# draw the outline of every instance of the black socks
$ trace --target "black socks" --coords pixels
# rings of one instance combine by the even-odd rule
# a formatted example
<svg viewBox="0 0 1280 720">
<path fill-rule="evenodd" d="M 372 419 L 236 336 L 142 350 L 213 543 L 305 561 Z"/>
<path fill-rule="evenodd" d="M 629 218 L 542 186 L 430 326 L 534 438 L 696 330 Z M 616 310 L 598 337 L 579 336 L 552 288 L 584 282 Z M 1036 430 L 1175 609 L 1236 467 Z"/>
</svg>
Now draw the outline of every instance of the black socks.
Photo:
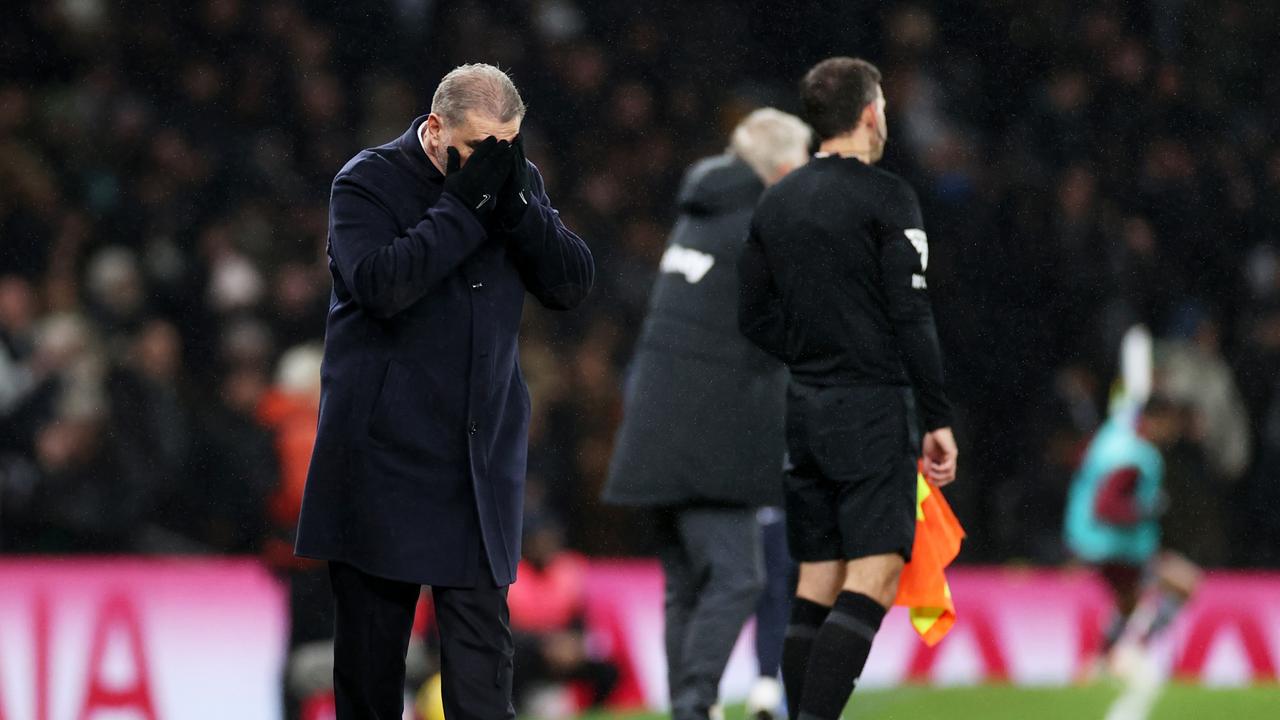
<svg viewBox="0 0 1280 720">
<path fill-rule="evenodd" d="M 792 599 L 790 622 L 786 631 L 782 652 L 781 669 L 788 709 L 788 716 L 793 719 L 798 718 L 805 679 L 814 642 L 820 628 L 831 609 L 806 599 L 796 597 Z"/>
<path fill-rule="evenodd" d="M 839 594 L 833 607 L 812 640 L 802 687 L 787 683 L 789 709 L 799 704 L 799 714 L 792 709 L 792 720 L 837 720 L 848 702 L 865 665 L 875 636 L 887 610 L 869 596 L 844 590 Z M 786 660 L 788 649 L 784 644 L 784 682 L 787 678 Z M 794 692 L 803 693 L 797 704 L 790 695 Z M 793 629 L 800 608 L 793 609 Z M 790 628 L 786 643 L 792 643 Z"/>
</svg>

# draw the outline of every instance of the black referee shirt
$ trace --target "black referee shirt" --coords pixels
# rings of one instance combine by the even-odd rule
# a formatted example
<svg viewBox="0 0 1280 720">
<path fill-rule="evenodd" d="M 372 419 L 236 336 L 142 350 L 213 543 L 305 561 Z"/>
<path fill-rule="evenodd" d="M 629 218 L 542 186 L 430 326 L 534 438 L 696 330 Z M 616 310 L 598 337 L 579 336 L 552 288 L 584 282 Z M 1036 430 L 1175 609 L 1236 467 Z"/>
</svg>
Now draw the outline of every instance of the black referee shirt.
<svg viewBox="0 0 1280 720">
<path fill-rule="evenodd" d="M 756 209 L 748 240 L 740 260 L 739 325 L 745 336 L 788 365 L 795 381 L 811 385 L 913 385 L 927 431 L 951 425 L 951 408 L 944 389 L 942 359 L 927 289 L 928 245 L 916 194 L 902 178 L 852 158 L 819 156 L 766 191 Z"/>
</svg>

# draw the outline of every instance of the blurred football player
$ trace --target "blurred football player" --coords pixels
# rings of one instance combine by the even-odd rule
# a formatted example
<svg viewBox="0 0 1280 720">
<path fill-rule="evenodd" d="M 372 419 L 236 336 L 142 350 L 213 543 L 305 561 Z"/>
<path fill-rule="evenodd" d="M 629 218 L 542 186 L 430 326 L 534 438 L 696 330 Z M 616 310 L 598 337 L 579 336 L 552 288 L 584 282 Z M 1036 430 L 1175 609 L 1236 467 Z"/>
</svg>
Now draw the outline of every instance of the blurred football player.
<svg viewBox="0 0 1280 720">
<path fill-rule="evenodd" d="M 1172 447 L 1183 434 L 1185 411 L 1158 393 L 1145 401 L 1139 409 L 1118 412 L 1102 426 L 1091 441 L 1070 488 L 1065 523 L 1065 537 L 1068 548 L 1079 559 L 1096 567 L 1115 598 L 1116 614 L 1101 640 L 1101 657 L 1110 656 L 1125 635 L 1132 635 L 1140 648 L 1169 624 L 1199 582 L 1201 571 L 1176 553 L 1161 550 L 1159 517 L 1165 504 L 1161 487 L 1164 470 L 1162 451 Z M 1154 581 L 1158 592 L 1153 607 L 1147 612 L 1137 612 L 1148 580 Z"/>
</svg>

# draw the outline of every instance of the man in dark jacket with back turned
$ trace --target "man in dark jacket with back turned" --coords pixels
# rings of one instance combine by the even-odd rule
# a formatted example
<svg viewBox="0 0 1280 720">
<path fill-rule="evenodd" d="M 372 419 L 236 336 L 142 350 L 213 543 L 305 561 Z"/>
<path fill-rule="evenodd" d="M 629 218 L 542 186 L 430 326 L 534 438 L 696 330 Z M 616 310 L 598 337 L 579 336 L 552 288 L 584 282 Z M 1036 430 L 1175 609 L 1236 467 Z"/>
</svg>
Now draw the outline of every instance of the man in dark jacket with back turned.
<svg viewBox="0 0 1280 720">
<path fill-rule="evenodd" d="M 624 421 L 618 435 L 603 499 L 610 503 L 654 508 L 662 543 L 660 553 L 666 579 L 666 643 L 673 720 L 705 720 L 716 699 L 721 676 L 745 620 L 750 616 L 764 581 L 757 508 L 781 503 L 785 368 L 744 339 L 737 329 L 737 258 L 745 239 L 753 208 L 763 189 L 806 160 L 810 132 L 797 118 L 766 107 L 751 114 L 735 130 L 728 153 L 699 162 L 688 171 L 679 194 L 680 216 L 664 254 L 628 382 Z"/>
<path fill-rule="evenodd" d="M 329 254 L 334 287 L 327 323 L 319 425 L 298 528 L 297 554 L 329 561 L 336 608 L 335 693 L 339 720 L 401 718 L 406 650 L 421 585 L 432 585 L 442 644 L 443 700 L 450 720 L 511 718 L 512 648 L 505 594 L 518 564 L 530 404 L 516 355 L 522 306 L 526 290 L 551 309 L 569 309 L 580 303 L 593 283 L 593 260 L 583 241 L 566 228 L 551 205 L 536 167 L 526 161 L 518 134 L 525 105 L 505 73 L 488 65 L 463 65 L 445 76 L 434 94 L 431 115 L 416 120 L 401 138 L 357 154 L 335 177 L 331 196 Z"/>
</svg>

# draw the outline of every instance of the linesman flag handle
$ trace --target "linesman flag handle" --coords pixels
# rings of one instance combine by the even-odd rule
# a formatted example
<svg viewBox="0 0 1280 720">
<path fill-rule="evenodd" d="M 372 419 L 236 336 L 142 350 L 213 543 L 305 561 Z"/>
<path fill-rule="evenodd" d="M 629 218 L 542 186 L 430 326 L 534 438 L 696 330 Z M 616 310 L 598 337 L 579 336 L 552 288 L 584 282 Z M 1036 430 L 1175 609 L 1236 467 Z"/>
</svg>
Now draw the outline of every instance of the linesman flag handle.
<svg viewBox="0 0 1280 720">
<path fill-rule="evenodd" d="M 934 646 L 946 636 L 956 620 L 954 601 L 945 576 L 945 569 L 956 558 L 965 533 L 941 492 L 925 475 L 922 461 L 918 462 L 916 527 L 911 560 L 903 569 L 895 604 L 907 607 L 912 625 L 927 645 Z"/>
</svg>

